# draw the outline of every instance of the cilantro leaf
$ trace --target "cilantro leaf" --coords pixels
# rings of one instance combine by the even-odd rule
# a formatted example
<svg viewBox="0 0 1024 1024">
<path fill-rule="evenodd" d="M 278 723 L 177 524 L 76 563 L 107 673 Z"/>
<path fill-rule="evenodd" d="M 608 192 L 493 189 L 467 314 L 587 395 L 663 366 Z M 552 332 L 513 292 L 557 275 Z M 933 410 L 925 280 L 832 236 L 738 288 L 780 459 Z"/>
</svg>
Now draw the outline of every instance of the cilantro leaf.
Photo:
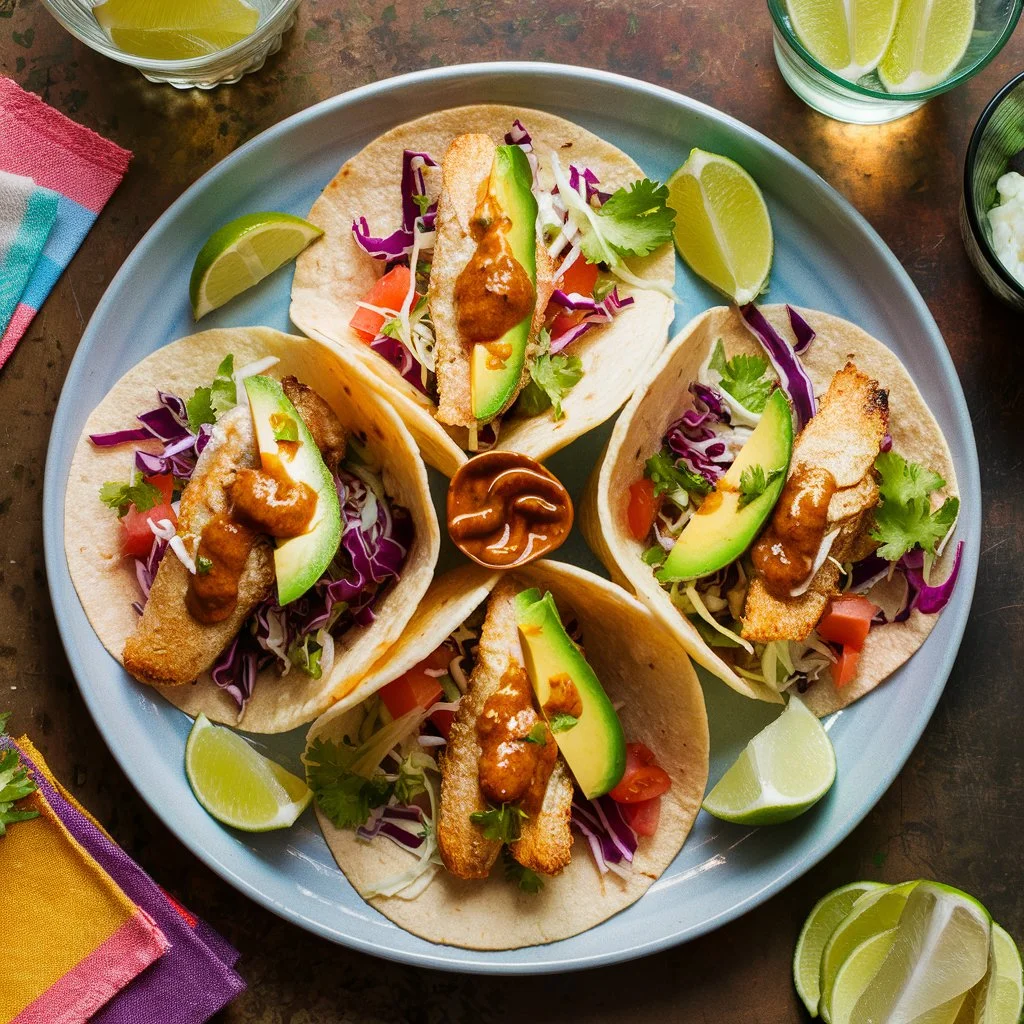
<svg viewBox="0 0 1024 1024">
<path fill-rule="evenodd" d="M 544 352 L 538 355 L 530 367 L 530 381 L 519 396 L 517 409 L 524 415 L 536 415 L 551 407 L 555 421 L 563 419 L 562 401 L 584 375 L 580 357 L 558 353 L 554 355 Z"/>
<path fill-rule="evenodd" d="M 594 212 L 598 227 L 588 218 L 581 225 L 581 249 L 586 259 L 592 263 L 607 262 L 609 248 L 619 257 L 645 256 L 672 239 L 675 213 L 667 204 L 668 187 L 646 177 L 619 189 Z"/>
<path fill-rule="evenodd" d="M 641 559 L 646 565 L 657 568 L 666 560 L 667 553 L 660 544 L 655 544 L 645 550 L 641 556 Z"/>
<path fill-rule="evenodd" d="M 425 773 L 422 763 L 418 763 L 415 753 L 406 757 L 400 762 L 397 780 L 394 791 L 397 801 L 401 804 L 408 804 L 417 796 L 427 791 Z"/>
<path fill-rule="evenodd" d="M 742 509 L 762 495 L 772 483 L 782 475 L 782 469 L 777 469 L 767 473 L 760 464 L 746 467 L 742 472 L 739 486 L 740 496 L 738 502 L 738 508 Z"/>
<path fill-rule="evenodd" d="M 214 379 L 210 387 L 197 387 L 191 397 L 186 400 L 186 411 L 190 430 L 197 433 L 201 425 L 214 423 L 219 415 L 233 407 L 237 402 L 236 386 L 233 377 L 233 355 L 228 354 L 219 365 Z"/>
<path fill-rule="evenodd" d="M 530 731 L 524 738 L 525 742 L 533 743 L 542 747 L 547 746 L 547 736 L 545 726 L 543 722 L 537 722 Z"/>
<path fill-rule="evenodd" d="M 411 197 L 419 209 L 421 216 L 425 216 L 428 211 L 431 204 L 430 196 L 423 194 L 414 194 Z"/>
<path fill-rule="evenodd" d="M 880 476 L 879 486 L 881 503 L 875 510 L 875 526 L 870 536 L 882 544 L 877 553 L 884 559 L 895 561 L 917 546 L 929 554 L 934 554 L 938 542 L 946 535 L 956 519 L 959 509 L 959 499 L 949 496 L 937 510 L 931 511 L 930 495 L 944 486 L 945 482 L 939 474 L 917 463 L 910 463 L 895 451 L 879 454 L 874 465 Z"/>
<path fill-rule="evenodd" d="M 691 471 L 684 465 L 678 465 L 674 456 L 668 449 L 664 448 L 645 462 L 645 476 L 652 480 L 655 486 L 655 497 L 680 489 L 703 497 L 712 490 L 712 485 L 702 476 Z"/>
<path fill-rule="evenodd" d="M 5 835 L 7 825 L 37 817 L 39 812 L 35 810 L 12 810 L 14 804 L 38 789 L 37 785 L 28 775 L 27 769 L 21 765 L 18 749 L 11 749 L 0 753 L 0 836 Z M 10 712 L 0 714 L 0 735 L 5 734 Z"/>
<path fill-rule="evenodd" d="M 140 512 L 146 511 L 163 502 L 163 493 L 156 487 L 141 480 L 134 484 L 115 481 L 109 481 L 102 484 L 99 493 L 100 502 L 117 511 L 119 517 L 123 517 L 132 505 Z"/>
<path fill-rule="evenodd" d="M 739 353 L 729 360 L 725 359 L 723 342 L 718 338 L 708 367 L 722 376 L 718 386 L 730 395 L 742 406 L 753 413 L 761 413 L 774 386 L 774 378 L 768 371 L 769 364 L 767 359 L 758 355 Z"/>
<path fill-rule="evenodd" d="M 346 742 L 340 744 L 316 738 L 305 755 L 307 781 L 321 810 L 338 828 L 357 828 L 365 823 L 372 809 L 386 805 L 395 786 L 380 774 L 369 779 L 351 772 L 350 767 L 358 748 Z"/>
<path fill-rule="evenodd" d="M 196 570 L 198 575 L 207 575 L 212 571 L 213 561 L 209 558 L 201 555 L 196 558 Z"/>
<path fill-rule="evenodd" d="M 276 441 L 295 442 L 299 440 L 297 425 L 296 421 L 292 417 L 280 414 L 276 414 L 271 419 L 273 436 Z"/>
<path fill-rule="evenodd" d="M 544 882 L 540 875 L 531 869 L 525 867 L 517 862 L 509 850 L 505 849 L 503 853 L 503 867 L 506 880 L 516 883 L 518 888 L 527 893 L 536 894 L 543 888 Z"/>
<path fill-rule="evenodd" d="M 551 716 L 549 723 L 552 733 L 560 733 L 568 731 L 573 728 L 578 724 L 578 718 L 568 713 L 557 713 Z"/>
<path fill-rule="evenodd" d="M 504 843 L 516 842 L 521 836 L 521 822 L 529 816 L 517 806 L 505 803 L 498 808 L 491 808 L 486 811 L 480 811 L 472 812 L 469 816 L 471 822 L 481 826 L 485 838 Z"/>
<path fill-rule="evenodd" d="M 216 414 L 213 407 L 211 388 L 207 387 L 201 387 L 195 389 L 191 397 L 186 400 L 186 411 L 188 419 L 189 428 L 193 433 L 198 432 L 201 425 L 214 423 L 216 419 Z"/>
</svg>

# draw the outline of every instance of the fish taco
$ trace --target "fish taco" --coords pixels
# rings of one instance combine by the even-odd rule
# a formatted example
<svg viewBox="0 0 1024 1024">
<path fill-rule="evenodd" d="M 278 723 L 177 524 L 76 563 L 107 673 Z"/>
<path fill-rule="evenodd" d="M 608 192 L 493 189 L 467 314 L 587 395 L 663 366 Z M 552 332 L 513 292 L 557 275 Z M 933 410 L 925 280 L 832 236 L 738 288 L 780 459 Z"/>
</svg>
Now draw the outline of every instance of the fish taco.
<svg viewBox="0 0 1024 1024">
<path fill-rule="evenodd" d="M 953 462 L 943 434 L 907 371 L 889 349 L 857 326 L 829 314 L 784 306 L 713 308 L 695 318 L 672 343 L 618 420 L 601 464 L 591 477 L 579 516 L 585 537 L 616 579 L 636 591 L 697 662 L 744 695 L 777 702 L 793 689 L 819 717 L 845 706 L 875 688 L 921 646 L 948 600 L 959 572 L 963 543 L 950 544 L 960 506 Z"/>
<path fill-rule="evenodd" d="M 439 548 L 439 531 L 422 462 L 413 439 L 397 416 L 366 382 L 366 373 L 318 343 L 264 328 L 209 330 L 162 347 L 125 374 L 91 414 L 72 461 L 66 494 L 65 537 L 70 574 L 88 618 L 102 642 L 136 679 L 156 687 L 178 707 L 257 732 L 283 732 L 311 719 L 357 688 L 365 672 L 401 633 L 429 584 Z"/>
<path fill-rule="evenodd" d="M 639 899 L 676 857 L 699 810 L 708 774 L 709 736 L 702 692 L 687 656 L 644 606 L 615 585 L 570 565 L 543 561 L 501 576 L 471 566 L 437 579 L 402 638 L 367 677 L 376 694 L 356 708 L 332 708 L 311 727 L 304 758 L 319 820 L 336 861 L 359 894 L 400 926 L 428 940 L 474 949 L 506 949 L 554 941 L 588 929 Z"/>
<path fill-rule="evenodd" d="M 291 319 L 309 335 L 338 346 L 365 365 L 416 436 L 427 461 L 450 475 L 470 453 L 500 446 L 543 459 L 613 415 L 668 340 L 675 261 L 671 243 L 674 213 L 666 206 L 667 188 L 650 180 L 626 154 L 577 125 L 543 111 L 484 104 L 437 112 L 389 130 L 348 161 L 314 204 L 308 218 L 325 233 L 298 258 L 292 289 Z"/>
</svg>

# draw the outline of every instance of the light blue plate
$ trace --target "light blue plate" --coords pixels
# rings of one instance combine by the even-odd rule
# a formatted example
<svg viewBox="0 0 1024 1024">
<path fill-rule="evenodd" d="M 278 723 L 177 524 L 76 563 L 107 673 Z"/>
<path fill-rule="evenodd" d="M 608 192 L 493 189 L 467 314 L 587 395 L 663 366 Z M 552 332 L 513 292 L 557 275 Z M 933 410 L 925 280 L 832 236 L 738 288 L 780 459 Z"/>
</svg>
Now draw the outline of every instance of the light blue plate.
<svg viewBox="0 0 1024 1024">
<path fill-rule="evenodd" d="M 520 63 L 453 67 L 398 77 L 334 98 L 284 121 L 238 150 L 189 189 L 151 229 L 123 266 L 96 310 L 73 361 L 55 417 L 45 477 L 44 525 L 47 572 L 62 638 L 87 705 L 115 757 L 148 804 L 196 855 L 244 893 L 309 931 L 369 953 L 436 968 L 488 972 L 529 973 L 581 968 L 627 959 L 699 936 L 752 908 L 801 875 L 839 843 L 876 803 L 910 754 L 939 698 L 964 630 L 976 578 L 981 522 L 977 452 L 963 395 L 945 345 L 921 297 L 891 252 L 849 204 L 804 165 L 763 136 L 710 108 L 658 87 L 597 71 Z M 181 764 L 190 719 L 126 676 L 95 638 L 71 585 L 64 556 L 63 497 L 72 452 L 89 412 L 123 373 L 152 350 L 195 330 L 188 307 L 188 280 L 194 255 L 214 228 L 247 211 L 282 210 L 303 216 L 345 159 L 394 124 L 445 107 L 478 102 L 501 102 L 548 109 L 582 124 L 630 153 L 650 175 L 665 179 L 695 146 L 734 157 L 756 178 L 766 195 L 775 229 L 776 253 L 768 302 L 790 301 L 848 317 L 893 347 L 917 381 L 951 445 L 964 502 L 958 531 L 967 544 L 956 594 L 921 651 L 885 685 L 827 723 L 839 757 L 838 782 L 818 807 L 789 825 L 759 830 L 730 826 L 701 814 L 680 856 L 639 903 L 589 932 L 551 945 L 507 952 L 483 953 L 433 945 L 399 929 L 360 900 L 337 869 L 309 811 L 290 831 L 248 837 L 221 827 L 200 808 L 188 787 Z M 706 678 L 714 782 L 774 712 Z M 261 324 L 287 330 L 291 272 L 287 269 L 204 321 L 202 327 Z M 609 433 L 606 425 L 551 459 L 551 466 L 577 497 Z M 676 288 L 683 300 L 676 326 L 720 300 L 680 265 Z M 297 770 L 303 730 L 255 742 L 271 755 Z M 558 556 L 601 571 L 577 533 Z M 443 498 L 443 482 L 434 474 L 434 495 Z"/>
</svg>

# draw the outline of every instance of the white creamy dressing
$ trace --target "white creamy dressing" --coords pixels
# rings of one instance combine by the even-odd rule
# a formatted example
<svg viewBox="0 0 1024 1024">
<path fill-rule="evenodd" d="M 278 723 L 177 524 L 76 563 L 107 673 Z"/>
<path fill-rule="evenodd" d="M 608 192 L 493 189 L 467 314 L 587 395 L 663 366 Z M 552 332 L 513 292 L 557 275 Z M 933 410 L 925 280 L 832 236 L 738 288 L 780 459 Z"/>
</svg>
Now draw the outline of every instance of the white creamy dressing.
<svg viewBox="0 0 1024 1024">
<path fill-rule="evenodd" d="M 995 185 L 1001 201 L 988 212 L 992 233 L 993 249 L 1002 263 L 1017 280 L 1024 286 L 1024 175 L 1011 171 L 1001 176 Z"/>
</svg>

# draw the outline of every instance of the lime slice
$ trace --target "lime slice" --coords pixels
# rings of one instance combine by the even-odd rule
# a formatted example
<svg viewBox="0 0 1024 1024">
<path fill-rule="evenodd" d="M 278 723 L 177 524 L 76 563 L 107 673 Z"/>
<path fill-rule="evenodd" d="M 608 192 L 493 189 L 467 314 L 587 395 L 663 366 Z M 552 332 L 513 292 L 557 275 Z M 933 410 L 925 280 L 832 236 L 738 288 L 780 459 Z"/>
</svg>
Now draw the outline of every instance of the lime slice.
<svg viewBox="0 0 1024 1024">
<path fill-rule="evenodd" d="M 973 1003 L 973 1015 L 963 1019 L 970 1024 L 1018 1024 L 1024 1004 L 1024 987 L 1021 957 L 1012 937 L 998 924 L 993 923 L 992 927 L 988 969 L 985 977 L 977 989 Z"/>
<path fill-rule="evenodd" d="M 293 215 L 276 212 L 264 212 L 244 215 L 223 226 L 210 237 L 198 254 L 191 275 L 189 291 L 194 316 L 197 320 L 259 282 L 297 255 L 324 232 L 318 227 Z"/>
<path fill-rule="evenodd" d="M 187 777 L 196 797 L 204 808 L 218 821 L 244 831 L 262 832 L 291 826 L 310 802 L 313 795 L 303 780 L 258 753 L 242 738 L 228 729 L 214 725 L 201 713 L 195 720 L 186 744 L 185 767 Z"/>
<path fill-rule="evenodd" d="M 165 60 L 187 59 L 223 50 L 251 35 L 259 22 L 259 12 L 243 0 L 107 0 L 92 9 L 96 19 L 117 47 L 128 53 L 152 59 Z"/>
<path fill-rule="evenodd" d="M 819 1011 L 825 1021 L 831 1021 L 831 1005 L 832 993 L 839 969 L 855 948 L 874 935 L 895 927 L 899 920 L 911 892 L 918 883 L 912 881 L 898 885 L 869 890 L 857 899 L 847 916 L 838 924 L 826 942 L 821 958 Z"/>
<path fill-rule="evenodd" d="M 846 1010 L 848 1006 L 855 1005 L 858 998 L 871 982 L 881 967 L 894 944 L 899 929 L 893 927 L 870 936 L 855 947 L 841 965 L 835 976 L 834 992 L 840 1015 L 832 1018 L 831 1024 L 861 1024 L 861 1020 L 850 1017 Z"/>
<path fill-rule="evenodd" d="M 870 881 L 863 881 L 845 885 L 827 894 L 813 907 L 804 924 L 799 936 L 794 953 L 793 964 L 794 983 L 798 994 L 812 1017 L 817 1017 L 820 994 L 820 970 L 823 951 L 828 940 L 835 929 L 849 913 L 857 899 L 866 892 L 889 888 L 881 883 Z"/>
<path fill-rule="evenodd" d="M 836 760 L 832 744 L 820 722 L 795 695 L 780 716 L 752 739 L 738 758 L 704 800 L 703 808 L 717 818 L 742 824 L 761 825 L 785 822 L 804 812 L 821 798 L 833 784 L 836 772 Z"/>
<path fill-rule="evenodd" d="M 970 42 L 975 20 L 975 0 L 905 0 L 901 8 L 894 34 L 887 51 L 878 67 L 879 79 L 889 92 L 902 93 L 926 90 L 948 78 L 959 64 Z"/>
<path fill-rule="evenodd" d="M 692 270 L 715 288 L 740 305 L 752 301 L 766 286 L 773 256 L 773 232 L 767 207 L 757 184 L 743 168 L 730 159 L 694 148 L 687 160 L 668 180 L 669 204 L 677 213 L 674 236 L 677 250 Z"/>
<path fill-rule="evenodd" d="M 920 882 L 912 889 L 898 923 L 892 947 L 871 979 L 859 993 L 851 986 L 840 989 L 842 968 L 837 975 L 831 1001 L 831 1024 L 856 1024 L 873 1021 L 895 1024 L 954 1024 L 969 991 L 985 977 L 989 958 L 991 919 L 982 904 L 962 892 L 936 882 Z"/>
<path fill-rule="evenodd" d="M 886 52 L 894 31 L 900 6 L 899 0 L 787 0 L 787 7 L 794 32 L 814 58 L 838 75 L 850 81 L 855 81 L 876 68 Z"/>
</svg>

